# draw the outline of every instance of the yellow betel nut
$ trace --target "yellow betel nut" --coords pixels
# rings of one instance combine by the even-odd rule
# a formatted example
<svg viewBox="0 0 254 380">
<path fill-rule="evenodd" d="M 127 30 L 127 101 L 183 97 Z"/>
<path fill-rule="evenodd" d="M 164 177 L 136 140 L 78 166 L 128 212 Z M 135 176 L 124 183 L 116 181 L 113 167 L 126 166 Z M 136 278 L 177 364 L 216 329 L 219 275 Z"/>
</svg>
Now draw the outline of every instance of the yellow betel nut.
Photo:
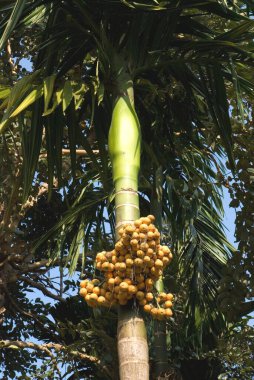
<svg viewBox="0 0 254 380">
<path fill-rule="evenodd" d="M 143 260 L 139 258 L 135 258 L 134 261 L 134 265 L 138 267 L 141 267 L 143 264 Z"/>
<path fill-rule="evenodd" d="M 106 300 L 104 296 L 99 296 L 97 300 L 98 304 L 103 305 L 106 303 Z"/>
<path fill-rule="evenodd" d="M 79 294 L 83 297 L 85 297 L 87 294 L 87 289 L 85 288 L 81 288 Z"/>
<path fill-rule="evenodd" d="M 90 282 L 89 282 L 86 287 L 86 288 L 88 292 L 89 293 L 93 291 L 94 285 Z"/>
<path fill-rule="evenodd" d="M 142 233 L 147 233 L 148 231 L 148 225 L 144 223 L 142 223 L 139 227 L 139 231 Z"/>
<path fill-rule="evenodd" d="M 154 307 L 153 307 L 150 312 L 153 317 L 156 317 L 159 309 Z"/>
<path fill-rule="evenodd" d="M 166 293 L 166 300 L 173 301 L 174 297 L 172 293 L 168 293 L 167 295 Z"/>
<path fill-rule="evenodd" d="M 138 290 L 137 286 L 133 285 L 129 285 L 128 288 L 128 293 L 132 294 L 136 294 Z"/>
<path fill-rule="evenodd" d="M 146 295 L 146 300 L 150 302 L 151 301 L 155 298 L 154 297 L 152 293 L 150 292 L 149 291 Z"/>
<path fill-rule="evenodd" d="M 100 288 L 97 286 L 93 288 L 93 293 L 97 295 L 100 295 Z"/>
<path fill-rule="evenodd" d="M 145 304 L 147 305 L 144 305 L 144 311 L 148 313 L 150 313 L 153 307 L 153 306 L 149 304 Z"/>
<path fill-rule="evenodd" d="M 83 288 L 85 288 L 87 284 L 89 281 L 90 280 L 85 279 L 87 280 L 82 280 L 80 283 L 80 287 Z"/>
<path fill-rule="evenodd" d="M 163 262 L 159 259 L 158 258 L 155 262 L 155 264 L 154 264 L 156 268 L 161 269 L 159 268 L 163 268 Z"/>
<path fill-rule="evenodd" d="M 90 295 L 90 301 L 97 301 L 98 299 L 98 295 L 94 293 L 93 293 L 91 294 Z"/>
<path fill-rule="evenodd" d="M 166 317 L 171 317 L 173 314 L 172 310 L 170 308 L 166 308 L 168 309 L 165 309 L 165 313 Z"/>
<path fill-rule="evenodd" d="M 123 281 L 124 282 L 121 282 L 119 286 L 121 291 L 128 291 L 128 287 L 129 287 L 128 283 L 127 283 Z"/>
<path fill-rule="evenodd" d="M 80 281 L 80 294 L 86 301 L 88 305 L 92 307 L 99 306 L 110 307 L 114 304 L 126 305 L 129 300 L 136 299 L 140 306 L 143 306 L 144 311 L 151 314 L 153 318 L 161 320 L 172 316 L 172 306 L 173 294 L 160 293 L 157 297 L 157 302 L 160 307 L 155 307 L 151 304 L 156 298 L 153 293 L 154 282 L 163 274 L 163 270 L 170 262 L 172 258 L 172 254 L 168 246 L 160 246 L 160 233 L 153 223 L 155 219 L 153 215 L 149 215 L 146 217 L 142 217 L 133 223 L 122 226 L 119 232 L 120 238 L 116 243 L 112 251 L 103 251 L 97 254 L 96 259 L 96 268 L 103 272 L 104 280 L 93 279 L 92 281 L 84 280 Z"/>
<path fill-rule="evenodd" d="M 162 320 L 165 315 L 165 310 L 163 308 L 159 308 L 157 314 L 158 319 Z"/>
<path fill-rule="evenodd" d="M 148 217 L 153 224 L 155 220 L 155 216 L 150 214 L 150 215 L 147 216 L 147 219 Z"/>
<path fill-rule="evenodd" d="M 125 228 L 125 233 L 127 234 L 131 234 L 135 231 L 135 227 L 132 225 L 127 225 Z"/>
<path fill-rule="evenodd" d="M 173 305 L 171 301 L 167 300 L 166 302 L 165 300 L 164 307 L 165 308 L 171 308 Z"/>
</svg>

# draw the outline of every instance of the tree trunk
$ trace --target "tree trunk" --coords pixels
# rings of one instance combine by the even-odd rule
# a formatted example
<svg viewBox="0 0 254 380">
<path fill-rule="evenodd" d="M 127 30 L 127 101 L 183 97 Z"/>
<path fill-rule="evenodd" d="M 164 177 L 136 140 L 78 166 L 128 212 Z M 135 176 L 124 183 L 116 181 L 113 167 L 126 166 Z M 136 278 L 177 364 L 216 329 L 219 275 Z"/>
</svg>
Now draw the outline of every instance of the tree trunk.
<svg viewBox="0 0 254 380">
<path fill-rule="evenodd" d="M 132 222 L 140 216 L 139 210 L 138 187 L 138 176 L 140 165 L 140 143 L 141 137 L 139 123 L 134 107 L 133 86 L 131 79 L 125 73 L 118 78 L 118 87 L 112 114 L 112 120 L 109 135 L 109 151 L 111 159 L 113 171 L 113 178 L 115 189 L 116 225 L 116 239 L 118 239 L 118 232 L 121 225 Z M 125 306 L 119 306 L 118 317 L 118 349 L 120 380 L 149 380 L 149 361 L 146 331 L 145 325 L 143 319 L 139 316 L 138 311 L 132 302 Z"/>
<path fill-rule="evenodd" d="M 155 378 L 165 379 L 168 378 L 162 375 L 167 373 L 168 367 L 167 347 L 166 336 L 166 321 L 155 320 L 154 323 L 154 372 Z M 156 220 L 157 229 L 162 230 L 162 188 L 163 178 L 162 167 L 159 167 L 155 172 L 154 178 L 155 177 L 153 193 L 151 204 L 151 213 L 155 216 Z M 155 284 L 155 286 L 158 292 L 164 292 L 164 286 L 162 277 L 160 277 Z"/>
</svg>

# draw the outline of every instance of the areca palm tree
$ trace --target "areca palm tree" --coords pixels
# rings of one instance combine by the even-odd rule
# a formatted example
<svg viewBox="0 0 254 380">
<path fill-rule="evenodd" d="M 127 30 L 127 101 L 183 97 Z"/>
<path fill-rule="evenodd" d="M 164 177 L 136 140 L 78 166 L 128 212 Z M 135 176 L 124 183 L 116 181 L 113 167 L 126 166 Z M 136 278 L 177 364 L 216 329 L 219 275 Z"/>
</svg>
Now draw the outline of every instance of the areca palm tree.
<svg viewBox="0 0 254 380">
<path fill-rule="evenodd" d="M 241 14 L 242 10 L 210 1 L 201 3 L 185 1 L 172 6 L 171 1 L 146 3 L 121 1 L 69 1 L 58 3 L 40 0 L 34 3 L 19 1 L 4 7 L 6 14 L 2 21 L 3 35 L 1 41 L 2 48 L 13 31 L 36 26 L 38 33 L 33 73 L 23 78 L 11 89 L 6 85 L 2 90 L 4 115 L 0 126 L 2 133 L 18 119 L 20 127 L 24 157 L 23 173 L 24 183 L 23 198 L 27 197 L 42 150 L 47 151 L 49 195 L 50 196 L 55 175 L 61 180 L 61 167 L 62 147 L 70 150 L 73 177 L 79 182 L 76 171 L 76 148 L 82 145 L 94 167 L 87 163 L 90 172 L 87 182 L 92 190 L 99 181 L 103 187 L 101 199 L 91 200 L 90 206 L 97 205 L 103 213 L 106 198 L 112 189 L 108 164 L 108 151 L 111 157 L 116 216 L 110 215 L 110 221 L 115 231 L 115 238 L 120 224 L 135 220 L 139 215 L 139 205 L 137 197 L 140 149 L 142 143 L 140 186 L 146 198 L 141 198 L 141 209 L 147 210 L 147 199 L 151 200 L 158 188 L 150 186 L 154 171 L 161 167 L 163 177 L 161 187 L 162 192 L 167 193 L 161 212 L 169 219 L 174 233 L 188 227 L 178 241 L 184 241 L 192 231 L 192 238 L 197 240 L 193 220 L 197 220 L 201 204 L 204 198 L 203 219 L 209 215 L 216 219 L 216 213 L 212 208 L 212 202 L 220 209 L 215 185 L 207 183 L 210 193 L 204 195 L 194 183 L 205 175 L 208 183 L 212 168 L 205 161 L 214 159 L 225 150 L 233 166 L 231 129 L 227 100 L 227 86 L 234 86 L 240 113 L 242 108 L 241 91 L 251 92 L 253 85 L 237 73 L 243 59 L 246 71 L 251 65 L 252 55 L 247 43 L 252 39 L 253 22 Z M 136 316 L 132 308 L 126 307 L 119 312 L 119 336 L 131 320 L 135 327 L 132 331 L 134 348 L 139 340 L 144 345 L 142 373 L 148 373 L 148 360 L 143 319 Z M 69 226 L 88 207 L 79 203 L 86 193 L 85 189 L 76 201 L 77 209 L 75 214 L 68 213 L 46 236 Z M 138 376 L 136 358 L 124 358 L 121 373 L 121 379 Z M 84 233 L 87 239 L 93 223 L 87 216 L 78 220 L 80 234 Z M 208 26 L 211 15 L 217 20 L 227 21 L 229 30 L 225 32 Z M 69 255 L 74 268 L 79 234 L 75 234 Z M 192 186 L 188 188 L 186 176 L 192 178 Z M 203 220 L 198 223 L 207 228 L 209 222 Z M 178 194 L 187 194 L 179 201 Z M 173 171 L 176 178 L 170 177 Z M 128 352 L 124 349 L 123 356 Z"/>
</svg>

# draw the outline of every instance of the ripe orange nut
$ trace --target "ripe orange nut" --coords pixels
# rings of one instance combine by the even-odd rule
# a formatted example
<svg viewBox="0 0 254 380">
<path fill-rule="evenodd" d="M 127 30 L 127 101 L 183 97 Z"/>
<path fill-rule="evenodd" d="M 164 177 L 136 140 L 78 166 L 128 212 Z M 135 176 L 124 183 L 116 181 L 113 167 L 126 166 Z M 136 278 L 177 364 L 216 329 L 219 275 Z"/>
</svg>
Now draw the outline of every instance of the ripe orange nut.
<svg viewBox="0 0 254 380">
<path fill-rule="evenodd" d="M 158 258 L 155 262 L 155 267 L 159 269 L 162 268 L 163 268 L 163 262 L 159 259 Z"/>
<path fill-rule="evenodd" d="M 155 233 L 156 231 L 156 229 L 154 225 L 152 224 L 151 223 L 148 227 L 148 231 L 151 231 Z"/>
<path fill-rule="evenodd" d="M 157 314 L 158 317 L 161 321 L 165 315 L 165 310 L 163 308 L 159 308 Z"/>
<path fill-rule="evenodd" d="M 103 271 L 107 271 L 109 268 L 109 264 L 111 264 L 107 261 L 105 261 L 102 265 L 101 267 Z"/>
<path fill-rule="evenodd" d="M 83 288 L 85 288 L 89 280 L 85 279 L 87 280 L 82 280 L 80 283 L 80 287 Z"/>
<path fill-rule="evenodd" d="M 167 295 L 166 293 L 166 299 L 170 301 L 173 301 L 174 297 L 172 293 L 168 293 Z"/>
<path fill-rule="evenodd" d="M 90 302 L 92 300 L 93 301 L 97 301 L 98 299 L 98 295 L 94 293 L 93 293 L 91 294 L 90 295 Z"/>
<path fill-rule="evenodd" d="M 168 309 L 165 309 L 165 313 L 166 317 L 171 317 L 173 314 L 172 310 L 170 308 L 166 308 Z"/>
<path fill-rule="evenodd" d="M 156 244 L 155 240 L 149 240 L 148 243 L 148 247 L 154 249 L 156 249 Z"/>
<path fill-rule="evenodd" d="M 146 295 L 146 300 L 150 302 L 151 301 L 154 299 L 153 294 L 150 292 L 149 291 Z"/>
<path fill-rule="evenodd" d="M 173 306 L 172 302 L 168 300 L 168 302 L 167 300 L 164 304 L 164 308 L 171 308 Z"/>
<path fill-rule="evenodd" d="M 136 239 L 131 239 L 130 241 L 130 245 L 133 246 L 137 246 L 138 244 L 138 240 Z"/>
<path fill-rule="evenodd" d="M 128 293 L 132 294 L 136 294 L 138 290 L 137 286 L 133 285 L 129 285 L 128 288 Z"/>
<path fill-rule="evenodd" d="M 147 235 L 145 233 L 141 233 L 141 231 L 138 235 L 138 240 L 139 238 L 140 242 L 145 242 L 147 239 Z"/>
<path fill-rule="evenodd" d="M 128 258 L 127 260 L 126 258 L 126 266 L 128 267 L 132 267 L 134 263 L 132 259 Z"/>
<path fill-rule="evenodd" d="M 155 221 L 155 216 L 150 214 L 150 215 L 147 216 L 147 218 L 149 218 L 152 223 Z"/>
<path fill-rule="evenodd" d="M 143 264 L 147 264 L 150 263 L 151 259 L 149 256 L 144 256 L 143 262 L 145 263 Z"/>
<path fill-rule="evenodd" d="M 127 225 L 125 228 L 125 232 L 126 234 L 130 234 L 130 235 L 135 231 L 135 227 L 131 225 Z"/>
<path fill-rule="evenodd" d="M 87 294 L 87 289 L 85 288 L 81 288 L 79 294 L 83 297 L 85 297 Z"/>
<path fill-rule="evenodd" d="M 120 266 L 119 270 L 122 271 L 126 270 L 126 264 L 123 262 L 118 265 Z"/>
<path fill-rule="evenodd" d="M 128 287 L 129 287 L 128 283 L 127 283 L 123 281 L 124 282 L 121 282 L 119 286 L 121 291 L 128 291 Z"/>
<path fill-rule="evenodd" d="M 139 226 L 139 229 L 142 234 L 143 233 L 147 233 L 148 232 L 148 228 L 147 224 L 143 223 Z"/>
<path fill-rule="evenodd" d="M 96 257 L 96 261 L 101 261 L 102 262 L 106 261 L 106 257 L 104 253 L 105 252 L 102 252 L 98 253 Z"/>
<path fill-rule="evenodd" d="M 143 260 L 139 258 L 136 258 L 134 261 L 134 265 L 138 267 L 141 267 L 143 264 Z"/>
<path fill-rule="evenodd" d="M 89 282 L 86 287 L 86 288 L 88 292 L 92 292 L 93 290 L 94 285 L 90 282 Z"/>
<path fill-rule="evenodd" d="M 104 296 L 99 296 L 97 302 L 99 303 L 97 304 L 104 305 L 106 301 L 106 300 Z"/>
<path fill-rule="evenodd" d="M 125 278 L 123 281 L 127 283 L 128 285 L 132 285 L 132 280 L 129 278 Z"/>
<path fill-rule="evenodd" d="M 139 227 L 142 223 L 143 222 L 139 219 L 137 220 L 135 220 L 134 223 L 135 227 Z"/>
<path fill-rule="evenodd" d="M 93 288 L 93 293 L 97 295 L 101 294 L 100 293 L 100 288 L 96 286 L 96 287 Z"/>
<path fill-rule="evenodd" d="M 167 266 L 168 265 L 170 261 L 168 257 L 163 257 L 162 260 L 164 266 Z"/>
<path fill-rule="evenodd" d="M 163 246 L 161 247 L 163 252 L 164 252 L 165 255 L 168 255 L 170 253 L 170 249 L 166 246 Z"/>
<path fill-rule="evenodd" d="M 113 255 L 111 260 L 112 262 L 112 264 L 116 264 L 117 262 L 117 257 L 114 255 Z"/>
<path fill-rule="evenodd" d="M 131 235 L 132 239 L 137 239 L 138 241 L 139 237 L 139 234 L 136 230 L 134 233 L 133 231 L 132 237 Z"/>
<path fill-rule="evenodd" d="M 151 224 L 151 219 L 147 217 L 143 217 L 142 220 L 143 223 L 147 225 Z"/>
<path fill-rule="evenodd" d="M 146 286 L 153 286 L 154 282 L 151 278 L 147 278 L 145 281 Z"/>
<path fill-rule="evenodd" d="M 115 282 L 115 279 L 114 278 L 110 278 L 110 280 L 109 278 L 107 282 L 109 286 L 114 286 Z"/>
<path fill-rule="evenodd" d="M 110 263 L 109 264 L 108 270 L 111 272 L 114 270 L 114 264 Z"/>
<path fill-rule="evenodd" d="M 153 307 L 150 312 L 152 313 L 150 314 L 154 317 L 158 316 L 157 315 L 158 309 L 159 308 Z"/>
<path fill-rule="evenodd" d="M 161 292 L 159 295 L 160 298 L 162 302 L 165 302 L 167 299 L 167 294 L 165 292 Z"/>
<path fill-rule="evenodd" d="M 157 253 L 157 257 L 162 260 L 163 260 L 164 256 L 164 254 L 163 250 L 159 249 Z M 168 258 L 166 257 L 164 258 L 168 260 Z"/>
<path fill-rule="evenodd" d="M 122 236 L 124 232 L 124 228 L 122 227 L 121 227 L 118 232 L 119 235 Z"/>
<path fill-rule="evenodd" d="M 143 306 L 145 307 L 143 308 L 145 312 L 150 313 L 153 306 L 151 304 L 147 304 Z"/>
<path fill-rule="evenodd" d="M 160 234 L 158 230 L 156 229 L 155 228 L 154 235 L 154 239 L 159 239 L 160 238 Z"/>
<path fill-rule="evenodd" d="M 122 263 L 117 262 L 115 265 L 115 270 L 117 270 L 115 271 L 120 270 L 121 264 Z"/>
<path fill-rule="evenodd" d="M 141 250 L 137 250 L 136 254 L 138 258 L 139 258 L 143 259 L 145 255 L 145 253 Z"/>
<path fill-rule="evenodd" d="M 146 255 L 150 257 L 151 259 L 154 255 L 154 250 L 152 248 L 148 248 L 146 252 Z"/>
<path fill-rule="evenodd" d="M 113 255 L 112 251 L 108 252 L 106 252 L 105 256 L 109 262 L 110 262 Z"/>
<path fill-rule="evenodd" d="M 147 251 L 149 247 L 148 243 L 144 242 L 143 241 L 140 245 L 140 249 L 144 251 Z"/>
</svg>

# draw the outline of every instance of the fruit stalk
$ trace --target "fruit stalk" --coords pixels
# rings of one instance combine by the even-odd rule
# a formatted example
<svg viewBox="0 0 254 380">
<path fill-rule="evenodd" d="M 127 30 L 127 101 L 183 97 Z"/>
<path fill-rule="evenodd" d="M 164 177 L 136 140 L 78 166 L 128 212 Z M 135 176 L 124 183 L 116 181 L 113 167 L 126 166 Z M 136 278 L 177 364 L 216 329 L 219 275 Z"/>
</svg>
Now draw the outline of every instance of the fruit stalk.
<svg viewBox="0 0 254 380">
<path fill-rule="evenodd" d="M 117 78 L 117 89 L 113 106 L 112 119 L 109 134 L 109 151 L 112 164 L 114 187 L 115 185 L 116 229 L 116 239 L 120 238 L 118 232 L 122 225 L 128 223 L 132 222 L 140 216 L 139 208 L 138 189 L 138 176 L 140 165 L 140 148 L 141 138 L 139 122 L 134 108 L 133 85 L 131 78 L 125 73 Z M 118 334 L 117 338 L 118 342 L 119 372 L 121 380 L 137 380 L 141 379 L 145 380 L 149 380 L 149 361 L 146 331 L 144 321 L 138 314 L 132 303 L 125 306 L 119 306 L 118 313 Z"/>
</svg>

